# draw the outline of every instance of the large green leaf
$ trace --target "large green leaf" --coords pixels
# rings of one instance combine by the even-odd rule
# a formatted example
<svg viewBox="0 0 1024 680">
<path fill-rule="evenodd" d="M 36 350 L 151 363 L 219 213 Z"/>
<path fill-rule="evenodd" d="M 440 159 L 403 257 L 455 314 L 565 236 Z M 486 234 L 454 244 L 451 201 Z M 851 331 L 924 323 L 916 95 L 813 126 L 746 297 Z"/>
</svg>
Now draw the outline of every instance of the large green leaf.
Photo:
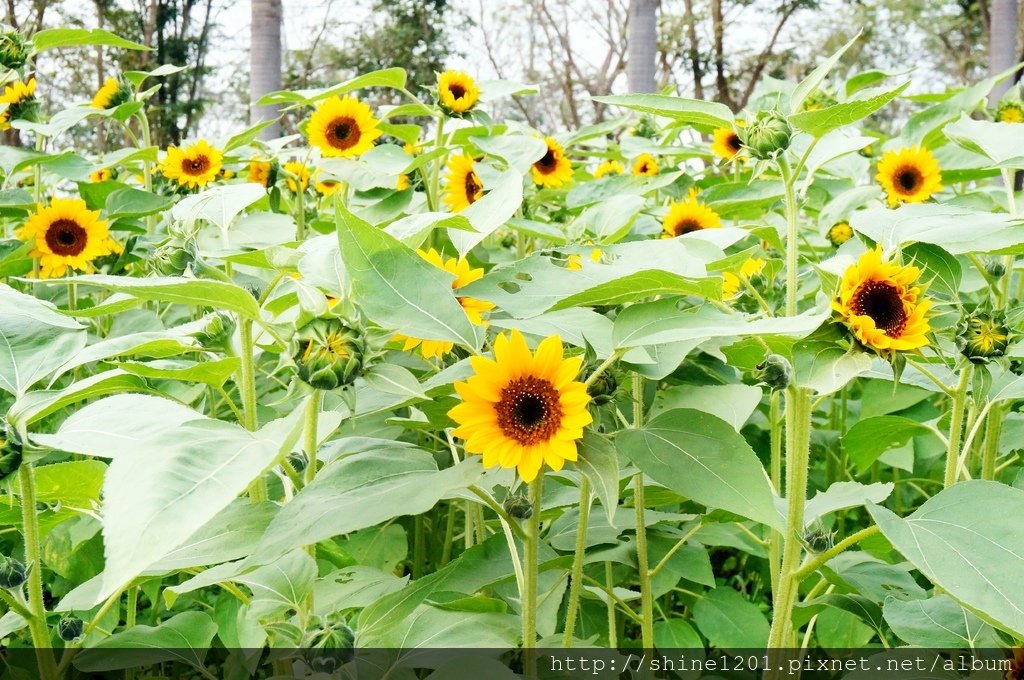
<svg viewBox="0 0 1024 680">
<path fill-rule="evenodd" d="M 84 400 L 115 393 L 132 391 L 143 392 L 147 390 L 146 382 L 141 378 L 129 375 L 118 368 L 93 375 L 74 382 L 61 389 L 31 391 L 18 398 L 8 411 L 8 421 L 25 427 L 67 406 Z"/>
<path fill-rule="evenodd" d="M 887 104 L 903 92 L 910 85 L 909 81 L 896 88 L 877 92 L 865 92 L 857 98 L 821 109 L 796 113 L 789 118 L 794 127 L 809 133 L 816 137 L 821 137 L 833 130 L 856 122 L 870 115 Z"/>
<path fill-rule="evenodd" d="M 763 394 L 761 387 L 737 384 L 728 385 L 678 385 L 659 391 L 649 413 L 652 416 L 678 408 L 694 409 L 711 414 L 729 423 L 739 432 L 760 402 Z"/>
<path fill-rule="evenodd" d="M 604 436 L 588 429 L 584 433 L 580 445 L 576 467 L 589 481 L 604 509 L 610 524 L 614 524 L 614 516 L 618 506 L 619 494 L 619 463 L 615 444 Z"/>
<path fill-rule="evenodd" d="M 71 356 L 84 347 L 87 341 L 85 329 L 76 321 L 58 313 L 53 305 L 17 291 L 5 284 L 0 283 L 0 389 L 15 395 L 21 395 L 34 384 L 54 371 Z"/>
<path fill-rule="evenodd" d="M 522 175 L 518 172 L 510 170 L 500 174 L 492 186 L 485 186 L 486 192 L 484 196 L 460 212 L 459 216 L 468 219 L 474 231 L 469 231 L 460 228 L 450 229 L 448 233 L 460 256 L 464 256 L 489 235 L 501 227 L 516 214 L 522 202 Z"/>
<path fill-rule="evenodd" d="M 404 69 L 398 68 L 390 68 L 367 73 L 330 88 L 275 92 L 263 96 L 257 103 L 261 105 L 287 104 L 298 105 L 312 104 L 322 99 L 332 96 L 345 94 L 351 91 L 363 88 L 378 87 L 403 88 L 406 82 L 406 73 Z"/>
<path fill-rule="evenodd" d="M 883 415 L 860 420 L 853 425 L 842 438 L 843 447 L 850 459 L 860 471 L 866 471 L 885 451 L 905 445 L 912 437 L 927 435 L 933 432 L 932 428 L 914 420 L 901 416 Z"/>
<path fill-rule="evenodd" d="M 266 195 L 266 188 L 256 183 L 245 183 L 214 186 L 199 193 L 188 196 L 178 201 L 170 211 L 170 216 L 176 220 L 189 221 L 200 219 L 205 219 L 216 225 L 225 233 L 239 213 Z"/>
<path fill-rule="evenodd" d="M 85 275 L 67 279 L 55 279 L 54 282 L 73 283 L 83 286 L 94 286 L 107 290 L 130 294 L 140 299 L 151 300 L 196 306 L 206 306 L 236 312 L 244 316 L 255 319 L 259 317 L 259 305 L 250 292 L 239 286 L 227 282 L 204 279 L 192 279 L 181 277 L 160 277 L 138 278 L 104 275 Z"/>
<path fill-rule="evenodd" d="M 382 326 L 396 330 L 409 337 L 453 342 L 472 348 L 479 347 L 479 335 L 453 294 L 451 284 L 452 276 L 427 262 L 415 252 L 391 236 L 356 217 L 339 204 L 343 222 L 337 226 L 341 256 L 358 303 L 369 318 Z"/>
<path fill-rule="evenodd" d="M 726 510 L 777 528 L 782 526 L 781 517 L 774 505 L 774 495 L 768 478 L 756 455 L 741 435 L 730 425 L 716 416 L 692 409 L 675 409 L 656 416 L 641 428 L 621 430 L 615 439 L 619 451 L 655 481 L 688 498 L 712 508 Z"/>
<path fill-rule="evenodd" d="M 821 84 L 843 55 L 860 37 L 860 32 L 820 64 L 797 85 L 790 98 L 790 106 L 789 113 L 794 114 L 800 111 L 805 101 Z"/>
<path fill-rule="evenodd" d="M 990 626 L 979 619 L 946 594 L 923 600 L 918 599 L 904 600 L 893 598 L 887 599 L 883 605 L 883 613 L 885 620 L 899 638 L 911 645 L 923 647 L 942 648 L 998 647 L 998 639 Z"/>
<path fill-rule="evenodd" d="M 38 31 L 32 35 L 32 44 L 36 53 L 55 48 L 81 46 L 109 46 L 123 49 L 142 50 L 148 51 L 152 48 L 120 37 L 113 33 L 102 29 L 68 28 L 54 28 Z"/>
<path fill-rule="evenodd" d="M 73 666 L 82 672 L 95 673 L 147 666 L 171 661 L 183 663 L 199 668 L 204 668 L 203 661 L 218 627 L 206 612 L 191 611 L 179 613 L 155 627 L 138 625 L 103 639 L 93 646 L 78 653 L 74 658 Z"/>
<path fill-rule="evenodd" d="M 1020 638 L 1024 636 L 1024 554 L 1019 548 L 1024 544 L 1024 527 L 1019 520 L 1024 514 L 1024 490 L 989 481 L 974 480 L 955 484 L 933 496 L 908 517 L 902 518 L 880 506 L 869 506 L 869 511 L 885 536 L 902 555 L 930 580 L 982 619 Z"/>
<path fill-rule="evenodd" d="M 767 643 L 769 632 L 769 623 L 756 605 L 731 588 L 721 587 L 710 591 L 697 601 L 693 608 L 694 621 L 713 647 L 731 649 L 763 649 Z"/>
<path fill-rule="evenodd" d="M 896 210 L 877 208 L 854 212 L 849 223 L 857 231 L 880 243 L 887 249 L 915 242 L 930 243 L 941 247 L 953 255 L 1008 251 L 1016 252 L 1024 249 L 1024 220 L 1003 213 L 984 212 L 967 207 L 945 204 L 916 204 L 904 206 Z"/>
<path fill-rule="evenodd" d="M 734 117 L 732 111 L 722 103 L 653 94 L 628 94 L 592 97 L 593 100 L 602 103 L 622 107 L 640 112 L 669 118 L 677 122 L 722 128 L 731 127 Z"/>
<path fill-rule="evenodd" d="M 1003 168 L 1024 168 L 1024 131 L 1014 124 L 970 119 L 966 114 L 962 114 L 959 120 L 946 126 L 943 131 L 947 138 L 966 149 L 984 156 L 996 166 Z"/>
</svg>

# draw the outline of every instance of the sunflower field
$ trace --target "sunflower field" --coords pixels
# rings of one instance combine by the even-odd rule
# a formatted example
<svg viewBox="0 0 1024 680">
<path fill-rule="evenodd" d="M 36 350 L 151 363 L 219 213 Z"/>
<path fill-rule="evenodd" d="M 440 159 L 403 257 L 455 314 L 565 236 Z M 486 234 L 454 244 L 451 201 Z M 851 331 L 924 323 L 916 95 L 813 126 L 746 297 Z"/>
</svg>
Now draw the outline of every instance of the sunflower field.
<svg viewBox="0 0 1024 680">
<path fill-rule="evenodd" d="M 1023 345 L 1024 219 L 1017 213 L 1024 159 L 1024 109 L 1014 88 L 996 110 L 984 104 L 991 87 L 1014 72 L 941 94 L 911 95 L 907 78 L 873 71 L 838 77 L 844 46 L 798 83 L 766 79 L 745 110 L 663 94 L 606 95 L 614 119 L 564 133 L 491 118 L 491 103 L 535 90 L 449 70 L 432 83 L 408 83 L 401 67 L 372 72 L 325 89 L 277 92 L 263 100 L 301 118 L 300 135 L 260 141 L 265 122 L 228 136 L 161 149 L 151 144 L 146 104 L 177 65 L 110 77 L 93 99 L 44 112 L 31 64 L 41 51 L 76 46 L 142 47 L 101 30 L 53 29 L 3 37 L 0 128 L 20 143 L 0 147 L 0 476 L 0 629 L 7 677 L 67 678 L 148 666 L 159 677 L 306 677 L 359 665 L 362 650 L 390 650 L 366 677 L 447 678 L 550 674 L 539 649 L 688 650 L 702 657 L 719 650 L 946 648 L 997 650 L 1015 679 L 1024 667 L 1024 600 Z M 107 152 L 70 145 L 69 130 L 106 129 Z M 889 137 L 872 120 L 896 100 L 911 110 Z M 454 662 L 433 650 L 470 648 L 488 652 Z M 370 105 L 380 90 L 403 97 L 398 106 Z"/>
</svg>

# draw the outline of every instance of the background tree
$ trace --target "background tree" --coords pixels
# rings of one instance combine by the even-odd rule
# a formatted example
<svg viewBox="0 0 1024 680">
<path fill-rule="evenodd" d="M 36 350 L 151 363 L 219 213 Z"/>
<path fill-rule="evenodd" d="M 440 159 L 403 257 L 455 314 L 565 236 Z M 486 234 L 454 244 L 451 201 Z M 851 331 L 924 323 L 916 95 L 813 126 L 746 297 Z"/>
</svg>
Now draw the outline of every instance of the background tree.
<svg viewBox="0 0 1024 680">
<path fill-rule="evenodd" d="M 656 62 L 658 46 L 657 23 L 657 11 L 660 0 L 630 0 L 628 24 L 628 59 L 627 63 L 628 87 L 630 92 L 654 92 L 656 88 Z"/>
<path fill-rule="evenodd" d="M 281 42 L 282 8 L 281 0 L 251 0 L 250 49 L 250 123 L 271 120 L 279 114 L 276 106 L 257 106 L 256 102 L 264 95 L 282 89 L 282 47 Z M 261 131 L 261 139 L 272 139 L 280 136 L 281 125 L 276 122 Z"/>
</svg>

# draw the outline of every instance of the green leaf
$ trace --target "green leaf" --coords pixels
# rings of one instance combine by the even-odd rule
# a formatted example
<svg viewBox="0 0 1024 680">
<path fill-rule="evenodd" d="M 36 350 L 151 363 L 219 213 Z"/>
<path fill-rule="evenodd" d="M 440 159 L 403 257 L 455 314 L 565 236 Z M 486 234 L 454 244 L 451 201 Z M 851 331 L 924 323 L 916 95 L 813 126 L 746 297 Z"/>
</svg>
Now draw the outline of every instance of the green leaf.
<svg viewBox="0 0 1024 680">
<path fill-rule="evenodd" d="M 654 641 L 656 649 L 684 649 L 696 651 L 703 650 L 704 645 L 700 637 L 694 629 L 685 619 L 677 618 L 666 619 L 654 623 Z"/>
<path fill-rule="evenodd" d="M 547 146 L 543 139 L 530 135 L 511 133 L 507 133 L 486 137 L 470 137 L 469 141 L 485 153 L 505 161 L 509 168 L 514 169 L 520 177 L 529 171 L 533 163 L 542 158 L 547 151 Z"/>
<path fill-rule="evenodd" d="M 658 391 L 650 410 L 650 417 L 675 409 L 684 408 L 698 410 L 715 416 L 730 424 L 735 430 L 739 431 L 760 403 L 763 393 L 760 387 L 737 384 L 730 385 L 677 385 Z"/>
<path fill-rule="evenodd" d="M 228 357 L 217 360 L 201 362 L 174 360 L 162 360 L 146 362 L 122 362 L 118 366 L 126 372 L 146 378 L 176 380 L 201 383 L 215 387 L 221 387 L 238 369 L 240 361 L 237 357 Z"/>
<path fill-rule="evenodd" d="M 886 451 L 903 446 L 913 437 L 934 433 L 932 429 L 923 424 L 905 417 L 886 415 L 863 419 L 854 424 L 843 437 L 842 441 L 844 449 L 855 466 L 862 472 L 866 470 Z"/>
<path fill-rule="evenodd" d="M 452 611 L 425 604 L 417 608 L 377 644 L 383 647 L 401 647 L 397 664 L 419 665 L 414 662 L 425 653 L 416 649 L 435 647 L 441 642 L 446 646 L 450 645 L 454 648 L 481 647 L 495 649 L 515 647 L 521 632 L 520 617 L 507 614 L 460 610 Z"/>
<path fill-rule="evenodd" d="M 147 569 L 146 573 L 159 574 L 222 563 L 246 557 L 264 534 L 268 525 L 279 509 L 278 504 L 271 502 L 254 503 L 250 498 L 241 498 L 234 501 L 184 542 Z"/>
<path fill-rule="evenodd" d="M 390 68 L 367 73 L 330 88 L 275 92 L 265 95 L 256 103 L 260 106 L 282 104 L 292 104 L 291 108 L 302 105 L 309 105 L 331 96 L 339 96 L 358 89 L 376 87 L 403 88 L 406 83 L 406 73 L 404 69 L 398 68 Z"/>
<path fill-rule="evenodd" d="M 423 391 L 416 377 L 407 369 L 394 364 L 380 363 L 370 367 L 362 376 L 369 386 L 387 394 L 392 394 L 420 399 L 427 399 L 427 395 Z"/>
<path fill-rule="evenodd" d="M 763 649 L 767 643 L 769 632 L 769 624 L 757 606 L 731 588 L 721 587 L 710 591 L 697 601 L 693 608 L 693 616 L 695 622 L 712 647 L 728 649 Z"/>
<path fill-rule="evenodd" d="M 84 400 L 115 393 L 134 391 L 138 392 L 147 391 L 146 382 L 139 377 L 131 376 L 118 369 L 114 369 L 89 376 L 58 390 L 36 390 L 23 395 L 17 399 L 8 412 L 8 419 L 13 423 L 26 427 L 65 407 Z"/>
<path fill-rule="evenodd" d="M 257 123 L 242 131 L 231 136 L 223 145 L 223 151 L 227 153 L 250 144 L 257 139 L 262 131 L 268 127 L 276 123 L 278 119 L 272 119 Z"/>
<path fill-rule="evenodd" d="M 615 438 L 619 451 L 652 479 L 681 495 L 709 507 L 729 511 L 776 528 L 782 527 L 782 519 L 774 505 L 774 496 L 767 476 L 756 455 L 741 435 L 729 424 L 713 415 L 690 409 L 675 409 L 656 416 L 641 428 L 621 430 Z"/>
<path fill-rule="evenodd" d="M 256 300 L 248 290 L 231 283 L 205 279 L 192 279 L 181 277 L 161 277 L 139 278 L 105 275 L 85 275 L 64 279 L 52 279 L 57 283 L 74 283 L 80 286 L 93 286 L 112 291 L 129 294 L 143 300 L 153 300 L 201 307 L 206 306 L 235 312 L 249 318 L 255 319 L 259 317 L 259 307 Z"/>
<path fill-rule="evenodd" d="M 17 396 L 23 394 L 34 384 L 54 371 L 71 356 L 83 348 L 87 341 L 85 329 L 77 322 L 57 312 L 53 305 L 17 291 L 5 284 L 0 283 L 0 389 Z"/>
<path fill-rule="evenodd" d="M 796 128 L 809 133 L 816 137 L 820 137 L 835 129 L 849 125 L 866 117 L 880 109 L 898 96 L 910 85 L 910 80 L 898 87 L 868 96 L 844 102 L 818 110 L 808 111 L 793 114 L 790 118 L 791 124 Z"/>
<path fill-rule="evenodd" d="M 471 250 L 515 215 L 522 202 L 523 183 L 521 174 L 513 170 L 502 172 L 493 186 L 485 186 L 485 195 L 460 212 L 459 216 L 466 218 L 473 227 L 473 232 L 461 229 L 449 230 L 448 234 L 460 256 L 465 257 Z"/>
<path fill-rule="evenodd" d="M 150 192 L 129 187 L 113 191 L 107 196 L 105 208 L 108 218 L 123 217 L 139 217 L 154 214 L 162 211 L 169 207 L 173 202 L 170 197 L 157 195 Z"/>
<path fill-rule="evenodd" d="M 958 260 L 940 247 L 925 243 L 909 244 L 903 248 L 903 254 L 906 259 L 923 270 L 922 280 L 928 283 L 928 291 L 933 292 L 941 292 L 951 296 L 959 296 L 962 277 L 962 268 Z"/>
<path fill-rule="evenodd" d="M 798 385 L 809 388 L 821 395 L 827 395 L 836 392 L 858 376 L 870 370 L 873 361 L 867 353 L 858 350 L 850 351 L 837 346 L 834 342 L 812 341 L 801 341 L 794 344 L 792 354 L 795 379 Z"/>
<path fill-rule="evenodd" d="M 732 111 L 722 103 L 653 94 L 629 94 L 592 97 L 593 101 L 626 108 L 644 113 L 665 117 L 681 123 L 719 128 L 727 128 L 732 126 L 734 118 Z"/>
<path fill-rule="evenodd" d="M 972 253 L 1013 252 L 1024 250 L 1024 220 L 1004 213 L 985 212 L 961 206 L 946 204 L 915 204 L 903 206 L 898 209 L 873 208 L 853 213 L 849 222 L 855 230 L 882 244 L 887 249 L 915 242 L 921 242 L 937 245 L 953 255 Z M 969 224 L 971 229 L 965 229 L 964 224 Z"/>
<path fill-rule="evenodd" d="M 856 482 L 849 481 L 845 482 L 834 482 L 826 490 L 817 492 L 812 499 L 807 501 L 805 509 L 805 525 L 810 525 L 830 513 L 845 509 L 862 506 L 868 503 L 882 503 L 892 492 L 895 486 L 891 483 L 875 483 L 866 485 Z"/>
<path fill-rule="evenodd" d="M 415 252 L 384 232 L 371 226 L 337 203 L 343 217 L 337 232 L 341 255 L 357 301 L 370 319 L 387 328 L 401 331 L 404 336 L 452 342 L 474 349 L 479 346 L 479 335 L 452 293 L 451 275 L 428 263 Z"/>
<path fill-rule="evenodd" d="M 227 231 L 236 216 L 252 204 L 266 196 L 266 188 L 257 183 L 245 183 L 214 186 L 197 194 L 188 196 L 178 201 L 170 211 L 170 216 L 174 219 L 188 222 L 193 220 L 204 219 L 216 225 L 223 231 Z"/>
<path fill-rule="evenodd" d="M 1020 638 L 1024 636 L 1024 554 L 1015 549 L 1024 544 L 1024 527 L 1018 519 L 1024 514 L 1024 490 L 991 481 L 972 480 L 955 484 L 933 496 L 905 519 L 880 506 L 869 506 L 869 511 L 884 535 L 902 555 L 933 583 L 983 620 Z"/>
<path fill-rule="evenodd" d="M 637 216 L 643 208 L 646 202 L 645 197 L 628 194 L 621 194 L 606 199 L 590 206 L 581 213 L 570 227 L 578 232 L 585 233 L 595 238 L 598 243 L 616 243 L 628 234 Z"/>
<path fill-rule="evenodd" d="M 976 120 L 971 119 L 968 115 L 962 114 L 956 122 L 946 125 L 943 131 L 947 138 L 968 151 L 982 155 L 998 168 L 1024 168 L 1024 130 L 1020 130 L 1015 124 Z"/>
<path fill-rule="evenodd" d="M 138 625 L 100 640 L 90 648 L 80 651 L 74 658 L 73 665 L 80 671 L 88 673 L 121 670 L 129 668 L 146 667 L 165 662 L 178 662 L 205 670 L 204 659 L 218 628 L 212 618 L 204 612 L 191 611 L 179 613 L 155 627 Z"/>
<path fill-rule="evenodd" d="M 35 53 L 63 47 L 86 46 L 109 46 L 125 49 L 151 51 L 150 47 L 124 39 L 111 32 L 101 29 L 69 28 L 56 28 L 39 31 L 33 34 L 32 41 Z"/>
<path fill-rule="evenodd" d="M 98 460 L 86 460 L 82 461 L 70 461 L 46 465 L 35 466 L 36 497 L 39 502 L 54 504 L 59 503 L 74 509 L 89 510 L 100 501 L 100 493 L 107 465 Z M 13 490 L 20 496 L 20 486 L 12 484 Z"/>
<path fill-rule="evenodd" d="M 819 65 L 796 86 L 790 98 L 790 114 L 797 114 L 808 97 L 818 88 L 846 51 L 861 38 L 860 30 L 854 37 Z"/>
<path fill-rule="evenodd" d="M 126 80 L 131 83 L 137 88 L 141 87 L 142 83 L 148 78 L 153 77 L 160 77 L 174 74 L 186 70 L 191 67 L 185 66 L 179 66 L 168 64 L 164 64 L 150 71 L 127 71 L 123 74 Z"/>
<path fill-rule="evenodd" d="M 588 479 L 607 515 L 609 524 L 614 526 L 614 518 L 619 499 L 619 467 L 617 451 L 614 443 L 604 436 L 587 428 L 580 443 L 576 468 Z"/>
<path fill-rule="evenodd" d="M 883 605 L 883 617 L 896 635 L 905 642 L 913 646 L 939 648 L 998 647 L 997 638 L 992 628 L 947 595 L 939 595 L 925 600 L 902 600 L 894 598 L 887 599 Z"/>
</svg>

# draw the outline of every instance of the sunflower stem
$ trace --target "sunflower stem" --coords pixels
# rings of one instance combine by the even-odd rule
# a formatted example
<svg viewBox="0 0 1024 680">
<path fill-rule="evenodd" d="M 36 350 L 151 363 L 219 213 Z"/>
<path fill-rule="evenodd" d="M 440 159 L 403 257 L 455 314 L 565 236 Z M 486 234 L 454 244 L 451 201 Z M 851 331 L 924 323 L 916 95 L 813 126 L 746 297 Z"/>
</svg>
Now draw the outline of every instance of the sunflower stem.
<svg viewBox="0 0 1024 680">
<path fill-rule="evenodd" d="M 440 206 L 439 187 L 440 170 L 446 156 L 446 154 L 437 158 L 432 165 L 429 183 L 427 187 L 427 192 L 428 204 L 431 210 L 438 210 Z M 443 140 L 445 116 L 442 115 L 437 118 L 437 126 L 434 145 L 435 150 L 443 146 Z M 433 241 L 433 232 L 430 239 Z"/>
<path fill-rule="evenodd" d="M 993 404 L 987 419 L 983 451 L 982 454 L 981 479 L 988 480 L 994 480 L 996 467 L 995 463 L 998 456 L 1000 436 L 1002 429 L 1003 412 L 1001 404 Z"/>
<path fill-rule="evenodd" d="M 137 114 L 140 122 L 140 127 L 142 138 L 143 149 L 151 147 L 151 132 L 148 119 L 143 109 Z M 152 192 L 152 166 L 150 160 L 143 160 L 143 175 L 145 188 L 147 192 Z M 155 213 L 146 217 L 147 230 L 147 234 L 151 236 L 155 234 L 157 217 Z"/>
<path fill-rule="evenodd" d="M 243 427 L 250 431 L 255 431 L 258 426 L 257 414 L 253 330 L 253 320 L 239 317 L 239 326 L 241 347 L 238 377 L 238 385 L 242 400 Z M 267 500 L 267 489 L 265 480 L 261 477 L 250 484 L 248 494 L 253 503 L 258 503 Z"/>
<path fill-rule="evenodd" d="M 770 465 L 771 481 L 776 493 L 781 490 L 782 482 L 782 419 L 780 411 L 780 395 L 779 391 L 773 391 L 770 398 L 769 413 L 770 439 Z M 779 571 L 781 567 L 780 536 L 777 532 L 771 531 L 769 537 L 769 567 L 772 592 L 778 592 Z"/>
<path fill-rule="evenodd" d="M 1010 288 L 1013 275 L 1014 255 L 1005 255 L 1003 263 L 1004 267 L 1004 272 L 1000 281 L 998 302 L 998 306 L 1003 309 L 1006 309 L 1010 301 Z M 1010 214 L 1016 216 L 1018 213 L 1014 188 L 1014 177 L 1012 172 L 1007 169 L 1002 169 L 1001 172 Z"/>
<path fill-rule="evenodd" d="M 653 630 L 653 602 L 647 545 L 645 510 L 644 474 L 641 470 L 634 476 L 634 503 L 638 576 L 641 595 L 641 632 L 642 648 L 647 649 L 654 649 Z M 644 406 L 644 378 L 638 373 L 633 373 L 633 428 L 639 428 L 643 426 Z"/>
<path fill-rule="evenodd" d="M 524 591 L 522 599 L 522 621 L 523 647 L 526 652 L 524 660 L 525 673 L 527 677 L 537 677 L 536 639 L 537 621 L 537 602 L 539 562 L 539 543 L 541 506 L 544 472 L 542 468 L 534 480 L 529 483 L 529 494 L 532 513 L 528 522 L 527 538 L 524 542 Z"/>
<path fill-rule="evenodd" d="M 588 388 L 609 368 L 625 354 L 625 349 L 617 349 L 588 376 L 584 384 Z"/>
<path fill-rule="evenodd" d="M 51 644 L 42 587 L 42 565 L 40 557 L 40 536 L 37 509 L 34 468 L 32 464 L 26 463 L 21 465 L 18 472 L 20 485 L 26 564 L 28 571 L 28 607 L 32 615 L 27 620 L 37 660 L 40 677 L 44 680 L 52 680 L 57 677 L 57 667 Z"/>
<path fill-rule="evenodd" d="M 617 627 L 616 608 L 612 598 L 614 594 L 614 585 L 613 566 L 610 561 L 605 561 L 605 587 L 608 598 L 607 608 L 606 606 L 608 633 L 608 642 L 609 648 L 614 649 L 617 647 Z"/>
<path fill-rule="evenodd" d="M 973 364 L 968 363 L 961 371 L 958 384 L 952 395 L 952 403 L 950 413 L 950 428 L 947 449 L 947 454 L 944 478 L 944 487 L 948 488 L 956 482 L 959 462 L 960 448 L 963 432 L 966 398 L 968 389 L 973 371 Z"/>
<path fill-rule="evenodd" d="M 318 441 L 318 423 L 320 410 L 321 390 L 314 389 L 306 405 L 304 428 L 304 447 L 307 458 L 307 462 L 304 472 L 304 484 L 307 485 L 312 482 L 316 474 Z"/>
<path fill-rule="evenodd" d="M 572 647 L 576 620 L 578 613 L 586 545 L 586 535 L 591 504 L 591 495 L 589 479 L 586 475 L 581 475 L 580 487 L 579 516 L 576 532 L 575 551 L 569 587 L 569 595 L 566 610 L 562 647 L 567 648 Z"/>
<path fill-rule="evenodd" d="M 788 162 L 783 155 L 779 161 L 779 168 L 784 182 L 785 198 L 785 213 L 787 225 L 786 246 L 786 316 L 793 316 L 797 314 L 798 257 L 799 247 L 798 236 L 797 205 L 794 187 L 795 177 L 791 170 Z"/>
<path fill-rule="evenodd" d="M 296 186 L 300 190 L 296 192 L 296 240 L 301 242 L 305 240 L 306 234 L 305 203 L 305 190 L 302 184 L 301 177 L 296 177 Z"/>
</svg>

